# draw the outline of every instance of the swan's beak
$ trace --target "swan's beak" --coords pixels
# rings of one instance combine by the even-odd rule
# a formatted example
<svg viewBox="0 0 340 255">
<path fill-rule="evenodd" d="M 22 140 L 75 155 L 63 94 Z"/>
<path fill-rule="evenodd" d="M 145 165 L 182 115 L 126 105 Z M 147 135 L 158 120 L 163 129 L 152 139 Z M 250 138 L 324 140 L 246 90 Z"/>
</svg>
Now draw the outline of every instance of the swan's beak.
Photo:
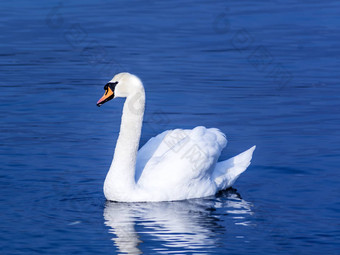
<svg viewBox="0 0 340 255">
<path fill-rule="evenodd" d="M 110 89 L 112 88 L 108 87 L 104 95 L 98 100 L 97 105 L 99 107 L 106 102 L 114 98 L 114 92 Z"/>
</svg>

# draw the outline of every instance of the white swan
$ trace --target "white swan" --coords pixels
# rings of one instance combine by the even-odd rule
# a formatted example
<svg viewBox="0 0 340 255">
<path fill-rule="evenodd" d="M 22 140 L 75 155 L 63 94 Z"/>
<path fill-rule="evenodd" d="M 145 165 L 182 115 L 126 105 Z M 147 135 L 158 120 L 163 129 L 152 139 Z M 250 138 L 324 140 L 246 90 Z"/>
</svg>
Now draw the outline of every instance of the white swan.
<svg viewBox="0 0 340 255">
<path fill-rule="evenodd" d="M 123 109 L 120 131 L 112 163 L 104 183 L 104 193 L 107 200 L 127 202 L 158 201 L 171 201 L 210 196 L 221 190 L 225 189 L 231 186 L 243 171 L 249 166 L 255 146 L 240 154 L 228 160 L 216 163 L 222 150 L 226 145 L 227 141 L 224 134 L 217 129 L 213 128 L 197 127 L 191 130 L 178 129 L 165 131 L 157 136 L 152 138 L 138 151 L 145 105 L 145 94 L 143 84 L 139 78 L 129 73 L 121 73 L 114 76 L 112 80 L 104 86 L 105 94 L 97 103 L 98 106 L 116 97 L 126 97 Z"/>
</svg>

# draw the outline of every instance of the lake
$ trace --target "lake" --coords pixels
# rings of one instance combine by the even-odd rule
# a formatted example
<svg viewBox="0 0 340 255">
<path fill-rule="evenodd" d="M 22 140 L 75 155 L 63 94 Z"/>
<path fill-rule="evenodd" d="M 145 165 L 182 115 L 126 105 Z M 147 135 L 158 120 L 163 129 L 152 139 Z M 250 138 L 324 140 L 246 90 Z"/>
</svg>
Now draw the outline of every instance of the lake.
<svg viewBox="0 0 340 255">
<path fill-rule="evenodd" d="M 277 1 L 269 3 L 262 1 L 107 1 L 1 1 L 0 32 L 0 161 L 1 213 L 0 254 L 328 254 L 339 254 L 340 246 L 339 198 L 340 190 L 340 138 L 339 129 L 340 89 L 339 85 L 340 47 L 339 21 L 340 5 L 339 1 Z M 231 188 L 212 197 L 176 202 L 144 203 L 115 203 L 106 201 L 101 188 L 110 165 L 119 130 L 123 99 L 116 99 L 99 108 L 95 104 L 102 95 L 104 86 L 117 72 L 127 71 L 139 76 L 144 84 L 147 98 L 141 145 L 165 129 L 190 128 L 201 125 L 218 128 L 227 135 L 228 143 L 220 158 L 225 160 L 257 144 L 251 165 Z"/>
</svg>

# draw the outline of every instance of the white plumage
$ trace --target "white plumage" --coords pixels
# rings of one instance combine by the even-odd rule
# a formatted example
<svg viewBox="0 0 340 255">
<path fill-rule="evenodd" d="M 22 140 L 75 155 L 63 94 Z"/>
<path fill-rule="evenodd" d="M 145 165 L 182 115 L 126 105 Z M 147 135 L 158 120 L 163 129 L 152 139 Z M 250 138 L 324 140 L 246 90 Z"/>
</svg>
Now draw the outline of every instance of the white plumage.
<svg viewBox="0 0 340 255">
<path fill-rule="evenodd" d="M 228 160 L 217 163 L 222 150 L 228 144 L 225 136 L 221 131 L 215 128 L 207 128 L 200 126 L 190 130 L 177 129 L 166 131 L 150 139 L 141 149 L 137 151 L 139 143 L 144 112 L 145 98 L 144 88 L 141 81 L 135 76 L 128 73 L 122 73 L 117 75 L 108 83 L 113 91 L 109 90 L 96 104 L 100 105 L 109 100 L 110 92 L 114 93 L 110 99 L 117 97 L 127 97 L 123 110 L 121 128 L 112 163 L 104 184 L 104 194 L 108 200 L 129 202 L 140 201 L 168 201 L 188 199 L 214 195 L 218 191 L 230 187 L 244 170 L 249 166 L 255 146 L 244 152 Z"/>
</svg>

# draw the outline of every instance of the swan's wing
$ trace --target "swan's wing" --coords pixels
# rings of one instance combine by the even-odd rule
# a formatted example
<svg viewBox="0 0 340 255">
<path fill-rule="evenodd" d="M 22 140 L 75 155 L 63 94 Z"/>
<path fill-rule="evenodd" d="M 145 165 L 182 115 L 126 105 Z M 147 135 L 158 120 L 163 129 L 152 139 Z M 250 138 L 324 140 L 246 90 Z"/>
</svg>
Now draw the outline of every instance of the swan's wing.
<svg viewBox="0 0 340 255">
<path fill-rule="evenodd" d="M 138 181 L 143 170 L 147 162 L 151 159 L 157 150 L 157 154 L 163 153 L 165 152 L 163 151 L 167 149 L 163 147 L 165 146 L 160 146 L 164 138 L 170 131 L 171 130 L 167 130 L 156 136 L 148 140 L 147 143 L 142 146 L 139 150 L 137 154 L 136 167 L 135 179 Z"/>
<path fill-rule="evenodd" d="M 145 189 L 151 189 L 155 194 L 159 190 L 163 194 L 168 194 L 170 201 L 172 196 L 178 199 L 182 199 L 202 196 L 207 195 L 213 195 L 216 191 L 216 187 L 210 177 L 214 168 L 217 160 L 220 155 L 221 151 L 226 145 L 226 139 L 223 133 L 218 130 L 213 128 L 207 129 L 204 127 L 197 127 L 192 130 L 181 130 L 183 129 L 170 130 L 162 136 L 162 141 L 157 143 L 157 149 L 153 151 L 152 155 L 145 165 L 137 183 Z"/>
</svg>

